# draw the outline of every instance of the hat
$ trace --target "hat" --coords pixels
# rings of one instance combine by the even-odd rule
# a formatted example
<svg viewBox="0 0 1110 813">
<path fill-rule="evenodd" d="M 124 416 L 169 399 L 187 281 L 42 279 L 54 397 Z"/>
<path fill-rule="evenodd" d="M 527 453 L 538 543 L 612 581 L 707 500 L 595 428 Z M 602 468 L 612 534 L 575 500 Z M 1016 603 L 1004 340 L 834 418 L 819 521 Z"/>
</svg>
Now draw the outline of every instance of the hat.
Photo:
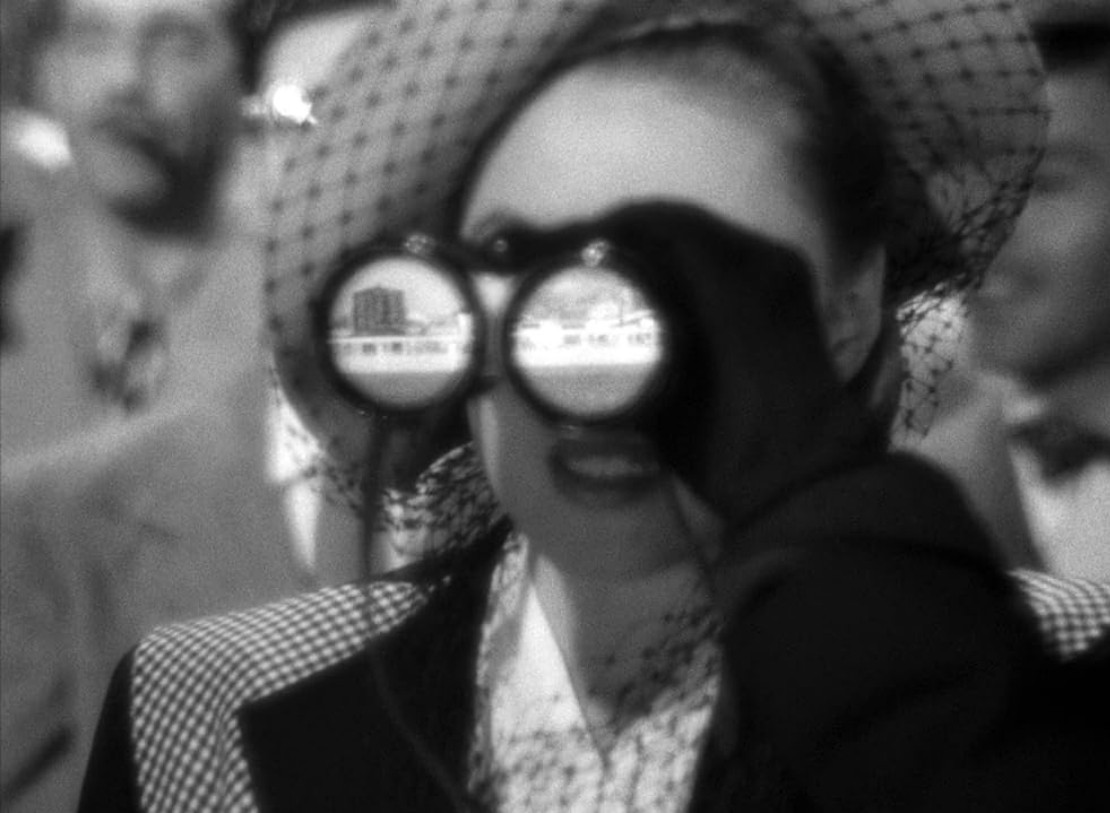
<svg viewBox="0 0 1110 813">
<path fill-rule="evenodd" d="M 323 374 L 314 348 L 312 300 L 322 277 L 353 251 L 377 237 L 413 229 L 436 230 L 445 227 L 451 197 L 471 155 L 487 131 L 529 91 L 546 69 L 586 40 L 627 39 L 664 28 L 719 21 L 781 24 L 830 45 L 845 60 L 887 131 L 896 159 L 895 230 L 889 248 L 888 290 L 896 304 L 924 291 L 972 286 L 1010 230 L 1021 207 L 1042 148 L 1045 123 L 1040 65 L 1020 15 L 1008 0 L 700 0 L 398 0 L 338 60 L 315 108 L 318 126 L 303 132 L 290 149 L 270 215 L 265 291 L 277 371 L 284 391 L 334 463 L 334 477 L 354 485 L 369 437 L 365 419 L 334 392 Z M 905 313 L 907 322 L 921 318 L 919 305 Z"/>
<path fill-rule="evenodd" d="M 1050 74 L 1069 73 L 1075 70 L 1098 69 L 1099 65 L 1104 64 L 1110 51 L 1110 3 L 1105 0 L 1021 0 L 1020 6 L 1032 26 L 1034 40 Z"/>
</svg>

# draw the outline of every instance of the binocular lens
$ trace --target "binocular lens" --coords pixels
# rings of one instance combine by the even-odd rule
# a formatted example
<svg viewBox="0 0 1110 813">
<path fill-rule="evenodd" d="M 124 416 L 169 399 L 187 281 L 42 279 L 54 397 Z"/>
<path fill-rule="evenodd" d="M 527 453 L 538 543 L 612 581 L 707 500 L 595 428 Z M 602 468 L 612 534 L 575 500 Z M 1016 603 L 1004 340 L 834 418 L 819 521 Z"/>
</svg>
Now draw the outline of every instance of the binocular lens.
<svg viewBox="0 0 1110 813">
<path fill-rule="evenodd" d="M 579 420 L 600 420 L 626 412 L 637 405 L 656 381 L 665 356 L 659 318 L 634 282 L 623 274 L 597 267 L 570 267 L 546 275 L 517 302 L 509 327 L 511 367 L 521 385 L 553 413 Z"/>
<path fill-rule="evenodd" d="M 572 263 L 527 276 L 510 301 L 499 338 L 507 377 L 538 409 L 556 418 L 585 422 L 609 420 L 624 415 L 648 399 L 660 379 L 666 358 L 662 318 L 630 275 L 606 267 Z M 330 367 L 349 397 L 373 409 L 403 412 L 421 410 L 460 395 L 481 369 L 486 323 L 466 278 L 422 257 L 403 254 L 385 254 L 369 259 L 343 276 L 324 303 Z"/>
<path fill-rule="evenodd" d="M 344 383 L 375 407 L 402 411 L 421 409 L 450 397 L 466 378 L 473 365 L 475 319 L 472 307 L 456 279 L 445 271 L 416 257 L 389 256 L 375 259 L 353 272 L 337 290 L 330 303 L 328 345 L 332 363 Z"/>
</svg>

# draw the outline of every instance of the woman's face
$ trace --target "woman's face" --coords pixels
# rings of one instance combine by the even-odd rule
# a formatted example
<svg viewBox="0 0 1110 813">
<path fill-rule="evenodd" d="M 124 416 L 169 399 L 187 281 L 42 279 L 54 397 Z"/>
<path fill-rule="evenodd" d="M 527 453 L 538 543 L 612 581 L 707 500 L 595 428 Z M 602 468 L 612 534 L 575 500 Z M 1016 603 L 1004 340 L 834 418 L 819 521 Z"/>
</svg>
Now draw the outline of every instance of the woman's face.
<svg viewBox="0 0 1110 813">
<path fill-rule="evenodd" d="M 507 130 L 477 175 L 462 219 L 462 237 L 474 242 L 511 223 L 544 229 L 594 218 L 634 201 L 666 199 L 691 204 L 795 248 L 813 264 L 819 298 L 827 297 L 833 253 L 821 219 L 796 177 L 790 134 L 793 118 L 746 113 L 736 101 L 685 92 L 679 84 L 638 75 L 585 69 L 570 74 L 541 95 Z M 545 421 L 500 377 L 495 385 L 470 401 L 470 423 L 492 484 L 504 507 L 537 547 L 568 570 L 593 574 L 646 573 L 690 554 L 690 513 L 680 507 L 675 482 L 644 437 L 612 431 L 569 434 Z M 485 306 L 494 317 L 502 312 L 514 280 L 482 275 L 478 287 Z M 500 374 L 499 359 L 490 359 L 490 373 Z"/>
</svg>

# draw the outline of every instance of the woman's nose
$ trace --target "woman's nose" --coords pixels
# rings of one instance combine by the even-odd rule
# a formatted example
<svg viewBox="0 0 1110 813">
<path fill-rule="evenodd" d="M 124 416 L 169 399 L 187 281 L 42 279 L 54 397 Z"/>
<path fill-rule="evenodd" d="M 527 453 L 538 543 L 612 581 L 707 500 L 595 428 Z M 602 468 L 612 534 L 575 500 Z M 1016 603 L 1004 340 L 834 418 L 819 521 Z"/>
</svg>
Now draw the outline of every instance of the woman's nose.
<svg viewBox="0 0 1110 813">
<path fill-rule="evenodd" d="M 494 385 L 502 378 L 504 370 L 500 337 L 503 316 L 512 293 L 512 285 L 509 279 L 489 273 L 477 273 L 474 278 L 474 288 L 481 308 L 486 318 L 485 352 L 480 372 L 480 382 L 484 388 Z"/>
</svg>

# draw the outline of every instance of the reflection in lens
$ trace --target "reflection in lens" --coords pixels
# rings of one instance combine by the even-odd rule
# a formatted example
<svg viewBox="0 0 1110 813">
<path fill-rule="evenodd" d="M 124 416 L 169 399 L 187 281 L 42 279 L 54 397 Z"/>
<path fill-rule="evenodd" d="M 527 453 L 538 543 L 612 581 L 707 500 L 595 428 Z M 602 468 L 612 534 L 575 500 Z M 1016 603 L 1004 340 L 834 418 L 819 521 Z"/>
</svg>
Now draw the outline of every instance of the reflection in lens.
<svg viewBox="0 0 1110 813">
<path fill-rule="evenodd" d="M 557 272 L 535 287 L 520 308 L 512 328 L 512 362 L 531 390 L 557 412 L 579 419 L 598 419 L 632 409 L 643 399 L 656 380 L 664 362 L 665 343 L 658 313 L 652 308 L 643 293 L 627 276 L 611 270 L 588 267 L 571 267 Z"/>
<path fill-rule="evenodd" d="M 420 259 L 406 256 L 387 256 L 373 260 L 350 276 L 334 295 L 330 316 L 329 345 L 335 369 L 351 387 L 379 408 L 406 410 L 424 408 L 446 397 L 465 377 L 473 349 L 473 314 L 456 281 L 444 271 Z"/>
</svg>

